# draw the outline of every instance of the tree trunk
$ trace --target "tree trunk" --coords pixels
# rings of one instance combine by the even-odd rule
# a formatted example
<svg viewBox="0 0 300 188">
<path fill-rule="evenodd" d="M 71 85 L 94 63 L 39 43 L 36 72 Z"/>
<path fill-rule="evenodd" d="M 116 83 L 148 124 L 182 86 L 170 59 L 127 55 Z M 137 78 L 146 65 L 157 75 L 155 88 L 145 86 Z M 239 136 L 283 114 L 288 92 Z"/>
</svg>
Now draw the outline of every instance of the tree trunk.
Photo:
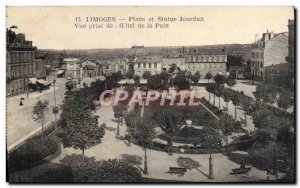
<svg viewBox="0 0 300 188">
<path fill-rule="evenodd" d="M 245 110 L 245 126 L 247 126 L 247 110 Z"/>
<path fill-rule="evenodd" d="M 146 175 L 150 173 L 148 173 L 147 162 L 147 156 L 146 147 L 144 147 L 145 152 L 144 153 L 144 160 L 145 158 L 144 163 L 144 174 Z"/>
<path fill-rule="evenodd" d="M 214 179 L 213 172 L 213 162 L 211 154 L 211 147 L 209 150 L 210 155 L 209 156 L 209 179 Z"/>
<path fill-rule="evenodd" d="M 172 155 L 172 137 L 171 135 L 169 142 L 169 150 L 168 148 L 169 152 L 168 150 L 169 155 Z"/>
<path fill-rule="evenodd" d="M 228 102 L 226 102 L 226 109 L 228 115 Z"/>
<path fill-rule="evenodd" d="M 211 95 L 209 91 L 209 102 L 210 104 Z"/>
<path fill-rule="evenodd" d="M 235 120 L 237 120 L 237 106 L 235 104 Z"/>
<path fill-rule="evenodd" d="M 213 103 L 215 106 L 215 93 L 213 96 Z"/>
<path fill-rule="evenodd" d="M 119 128 L 120 124 L 120 120 L 118 118 L 117 129 L 117 135 L 119 135 L 120 131 L 119 129 L 121 128 Z"/>
<path fill-rule="evenodd" d="M 84 156 L 84 149 L 82 149 L 82 153 Z"/>
<path fill-rule="evenodd" d="M 221 97 L 219 97 L 219 110 L 221 106 Z"/>
<path fill-rule="evenodd" d="M 44 120 L 42 120 L 42 143 L 44 143 Z"/>
</svg>

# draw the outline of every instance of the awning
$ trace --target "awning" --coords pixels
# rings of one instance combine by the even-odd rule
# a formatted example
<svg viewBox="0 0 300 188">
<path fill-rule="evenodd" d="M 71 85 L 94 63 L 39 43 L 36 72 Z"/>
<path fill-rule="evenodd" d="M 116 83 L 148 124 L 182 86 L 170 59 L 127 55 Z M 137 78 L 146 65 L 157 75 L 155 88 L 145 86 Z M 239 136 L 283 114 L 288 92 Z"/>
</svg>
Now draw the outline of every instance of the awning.
<svg viewBox="0 0 300 188">
<path fill-rule="evenodd" d="M 37 78 L 29 78 L 29 83 L 34 84 L 36 84 Z"/>
<path fill-rule="evenodd" d="M 38 83 L 43 85 L 46 86 L 51 84 L 46 81 L 42 79 L 40 79 L 36 81 L 38 82 Z"/>
<path fill-rule="evenodd" d="M 63 74 L 64 72 L 64 70 L 59 70 L 59 72 L 58 70 L 56 74 Z"/>
</svg>

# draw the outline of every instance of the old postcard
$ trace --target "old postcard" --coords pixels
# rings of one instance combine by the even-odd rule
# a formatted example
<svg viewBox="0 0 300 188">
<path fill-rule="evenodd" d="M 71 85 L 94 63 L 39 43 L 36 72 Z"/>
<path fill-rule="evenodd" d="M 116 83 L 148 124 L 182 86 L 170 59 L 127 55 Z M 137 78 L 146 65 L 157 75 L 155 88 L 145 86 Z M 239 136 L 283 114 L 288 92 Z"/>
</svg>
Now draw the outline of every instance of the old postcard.
<svg viewBox="0 0 300 188">
<path fill-rule="evenodd" d="M 20 6 L 7 6 L 6 11 L 6 110 L 7 181 L 11 183 L 34 183 L 38 182 L 57 183 L 152 183 L 156 182 L 183 183 L 295 183 L 295 65 L 295 28 L 294 7 L 122 7 Z"/>
</svg>

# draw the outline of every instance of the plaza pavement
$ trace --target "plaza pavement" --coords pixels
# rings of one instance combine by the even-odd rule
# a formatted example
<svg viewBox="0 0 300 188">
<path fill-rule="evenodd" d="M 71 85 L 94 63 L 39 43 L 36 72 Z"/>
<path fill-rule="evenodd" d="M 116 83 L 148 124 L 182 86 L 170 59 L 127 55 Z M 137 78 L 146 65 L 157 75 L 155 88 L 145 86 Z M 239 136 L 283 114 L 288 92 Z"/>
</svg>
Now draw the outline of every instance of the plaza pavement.
<svg viewBox="0 0 300 188">
<path fill-rule="evenodd" d="M 229 160 L 228 157 L 220 153 L 218 154 L 213 154 L 214 180 L 209 180 L 207 176 L 209 171 L 209 154 L 174 154 L 170 156 L 165 152 L 147 149 L 149 175 L 142 175 L 145 177 L 158 179 L 199 182 L 225 182 L 248 181 L 256 181 L 270 179 L 275 179 L 275 177 L 267 175 L 267 172 L 259 170 L 253 167 L 252 168 L 248 175 L 234 175 L 230 174 L 233 168 L 237 168 L 241 165 Z M 125 154 L 143 157 L 141 165 L 143 163 L 144 157 L 144 150 L 139 146 L 132 144 L 129 146 L 127 142 L 116 137 L 116 131 L 117 123 L 111 120 L 114 118 L 112 106 L 103 106 L 95 112 L 99 117 L 99 126 L 103 123 L 105 123 L 107 128 L 104 136 L 100 144 L 85 150 L 85 155 L 89 157 L 95 157 L 96 160 L 105 160 L 115 158 L 122 159 L 122 154 Z M 184 176 L 179 176 L 175 174 L 171 175 L 168 173 L 169 167 L 174 167 L 178 166 L 176 161 L 180 157 L 188 157 L 200 163 L 200 167 L 198 169 L 188 170 Z M 74 154 L 81 154 L 82 150 L 71 148 L 62 148 L 62 154 L 50 162 L 59 163 L 66 156 Z M 198 93 L 207 98 L 208 95 L 205 90 L 205 88 L 198 88 Z M 120 135 L 124 137 L 126 129 L 126 125 L 120 127 Z M 250 124 L 247 129 L 251 130 L 253 129 L 253 125 Z M 232 113 L 232 105 L 229 105 L 229 112 Z M 143 169 L 143 165 L 139 166 Z M 215 104 L 218 104 L 217 99 Z M 241 115 L 241 110 L 238 115 Z M 278 176 L 281 177 L 282 173 Z"/>
<path fill-rule="evenodd" d="M 23 94 L 15 96 L 9 97 L 6 100 L 6 131 L 7 147 L 10 148 L 23 141 L 27 139 L 29 135 L 32 135 L 37 132 L 41 130 L 41 125 L 33 120 L 32 116 L 33 107 L 39 99 L 43 101 L 48 99 L 49 103 L 48 110 L 48 115 L 45 124 L 46 126 L 55 121 L 55 117 L 51 110 L 54 106 L 54 87 L 50 85 L 50 89 L 45 90 L 41 92 L 37 92 L 29 93 L 28 97 L 27 99 L 27 94 Z M 61 105 L 65 95 L 65 84 L 67 80 L 64 78 L 57 78 L 55 87 L 56 95 L 56 102 L 57 106 Z M 92 78 L 92 79 L 86 78 L 81 83 L 85 82 L 89 84 L 96 79 Z M 19 105 L 21 96 L 25 99 L 23 102 L 23 106 Z M 59 118 L 59 114 L 57 114 L 57 119 Z"/>
<path fill-rule="evenodd" d="M 239 92 L 243 91 L 245 95 L 250 97 L 254 99 L 255 99 L 255 97 L 253 93 L 254 92 L 256 91 L 256 87 L 258 86 L 254 85 L 251 85 L 252 81 L 248 80 L 237 80 L 236 86 L 235 84 L 231 89 L 236 90 L 234 91 L 239 91 Z M 291 108 L 287 109 L 287 112 L 292 113 L 294 110 L 292 106 Z M 278 108 L 278 107 L 276 102 L 271 105 L 277 108 Z"/>
</svg>

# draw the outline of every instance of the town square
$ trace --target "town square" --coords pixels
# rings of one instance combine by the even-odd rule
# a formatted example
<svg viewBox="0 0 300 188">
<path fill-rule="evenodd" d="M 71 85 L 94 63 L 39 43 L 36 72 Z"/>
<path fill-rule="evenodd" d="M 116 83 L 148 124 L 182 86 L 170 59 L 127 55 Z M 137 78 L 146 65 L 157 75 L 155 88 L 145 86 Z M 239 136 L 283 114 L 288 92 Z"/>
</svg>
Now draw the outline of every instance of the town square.
<svg viewBox="0 0 300 188">
<path fill-rule="evenodd" d="M 8 182 L 13 183 L 209 183 L 295 183 L 295 153 L 296 127 L 295 110 L 295 24 L 293 7 L 224 7 L 224 10 L 214 7 L 173 8 L 167 7 L 159 9 L 154 7 L 39 7 L 7 7 L 6 50 L 6 138 Z M 42 31 L 33 31 L 17 16 L 29 10 L 37 16 L 26 15 L 24 19 L 30 19 L 38 25 L 43 17 L 64 15 L 64 20 L 51 20 L 56 25 L 63 22 L 63 26 L 71 32 L 51 31 L 55 33 L 45 37 L 55 26 L 38 26 Z M 156 30 L 119 26 L 136 22 L 147 22 L 147 17 L 155 17 L 160 19 Z M 87 30 L 74 25 L 83 22 L 77 14 L 91 22 L 104 19 L 113 28 L 95 27 Z M 222 16 L 225 12 L 231 12 L 223 21 L 214 20 L 214 15 Z M 235 31 L 231 24 L 236 19 L 242 19 L 235 24 L 242 30 Z M 118 12 L 107 17 L 105 10 Z M 223 28 L 222 34 L 215 32 L 215 27 Z M 185 28 L 181 24 L 190 24 L 194 21 L 198 23 Z M 205 35 L 201 32 L 202 26 L 207 28 Z M 83 15 L 81 11 L 86 11 L 90 15 Z M 278 20 L 273 20 L 274 15 L 278 15 Z M 240 40 L 247 37 L 247 42 Z M 248 36 L 245 30 L 250 30 Z M 221 40 L 216 44 L 215 39 Z M 247 18 L 249 23 L 245 25 Z"/>
</svg>

